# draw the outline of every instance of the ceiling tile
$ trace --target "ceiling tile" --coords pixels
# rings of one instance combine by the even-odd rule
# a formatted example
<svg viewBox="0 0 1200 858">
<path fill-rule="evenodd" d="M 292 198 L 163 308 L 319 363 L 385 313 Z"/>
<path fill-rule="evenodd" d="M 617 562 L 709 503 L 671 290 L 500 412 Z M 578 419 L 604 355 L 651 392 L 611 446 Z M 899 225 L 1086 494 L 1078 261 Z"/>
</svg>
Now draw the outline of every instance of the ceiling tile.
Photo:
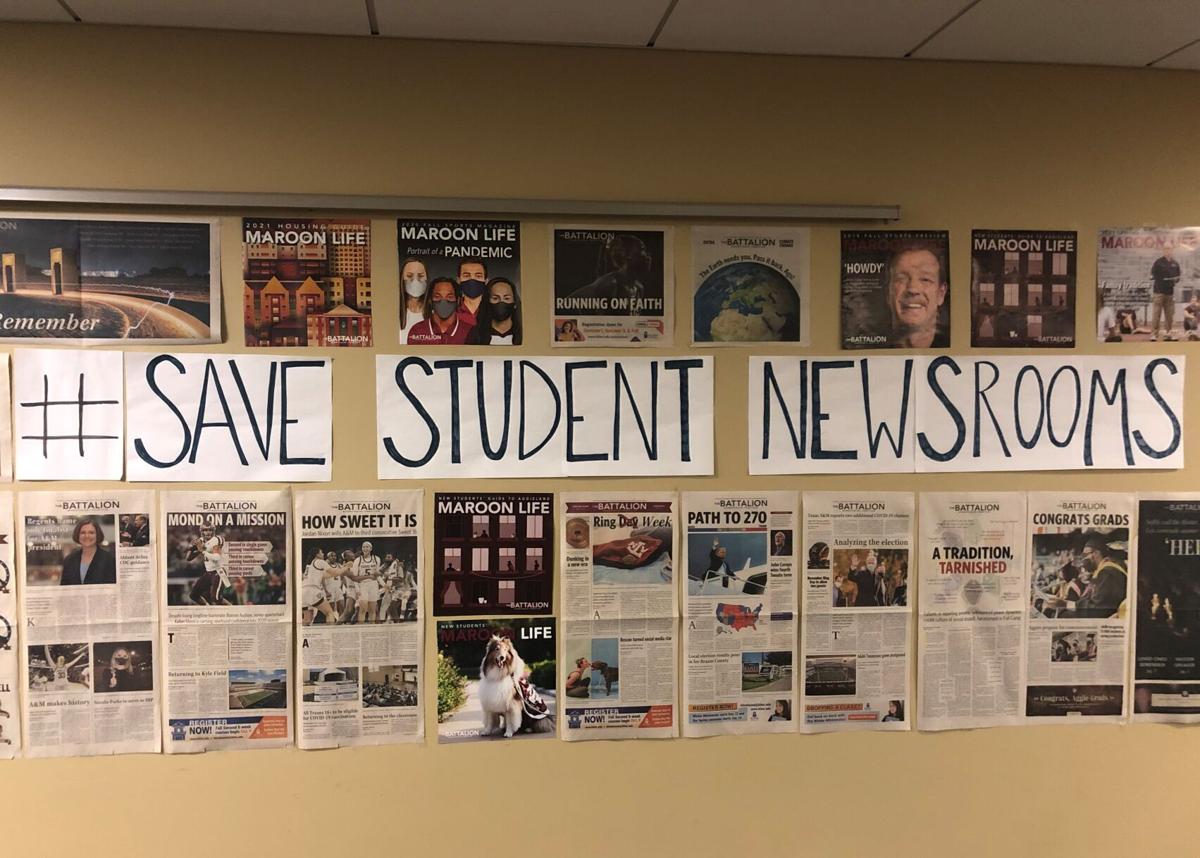
<svg viewBox="0 0 1200 858">
<path fill-rule="evenodd" d="M 56 0 L 0 0 L 0 21 L 31 21 L 54 22 L 70 22 L 74 20 Z"/>
<path fill-rule="evenodd" d="M 532 42 L 566 44 L 644 46 L 651 38 L 670 0 L 508 0 L 502 3 L 481 3 L 477 0 L 375 0 L 380 35 L 406 38 L 501 42 Z"/>
<path fill-rule="evenodd" d="M 657 41 L 657 48 L 786 54 L 901 57 L 963 8 L 966 0 L 863 0 L 758 0 L 754 2 L 730 2 L 726 0 L 679 0 Z"/>
<path fill-rule="evenodd" d="M 205 28 L 341 35 L 369 35 L 370 29 L 364 0 L 230 0 L 172 0 L 168 2 L 146 2 L 142 0 L 68 0 L 72 7 L 85 23 Z"/>
<path fill-rule="evenodd" d="M 998 0 L 982 0 L 916 52 L 917 58 L 1133 66 L 1143 66 L 1200 36 L 1200 4 L 1192 0 Z"/>
</svg>

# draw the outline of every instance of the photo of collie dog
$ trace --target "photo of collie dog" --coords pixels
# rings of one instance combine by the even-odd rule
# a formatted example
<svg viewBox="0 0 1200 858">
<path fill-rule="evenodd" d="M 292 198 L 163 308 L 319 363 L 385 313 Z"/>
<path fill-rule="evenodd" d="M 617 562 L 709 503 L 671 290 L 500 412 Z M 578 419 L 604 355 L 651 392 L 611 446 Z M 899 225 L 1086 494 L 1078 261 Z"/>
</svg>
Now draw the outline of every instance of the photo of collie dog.
<svg viewBox="0 0 1200 858">
<path fill-rule="evenodd" d="M 489 641 L 480 669 L 479 699 L 484 718 L 484 725 L 480 732 L 481 736 L 493 736 L 502 733 L 507 739 L 523 728 L 530 732 L 551 732 L 554 728 L 548 706 L 527 679 L 525 663 L 508 637 L 493 635 Z"/>
</svg>

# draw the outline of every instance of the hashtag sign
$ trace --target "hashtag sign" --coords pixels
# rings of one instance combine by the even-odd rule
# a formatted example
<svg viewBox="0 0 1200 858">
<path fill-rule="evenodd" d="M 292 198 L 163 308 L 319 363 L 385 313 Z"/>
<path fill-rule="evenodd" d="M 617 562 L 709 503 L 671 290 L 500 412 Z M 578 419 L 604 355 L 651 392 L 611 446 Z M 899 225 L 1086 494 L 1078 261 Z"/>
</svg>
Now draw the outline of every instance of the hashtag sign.
<svg viewBox="0 0 1200 858">
<path fill-rule="evenodd" d="M 49 376 L 43 373 L 43 396 L 41 401 L 19 403 L 22 408 L 42 408 L 42 433 L 38 435 L 21 435 L 23 440 L 41 441 L 43 458 L 49 459 L 50 441 L 74 441 L 78 446 L 79 457 L 85 456 L 85 440 L 117 440 L 119 436 L 104 434 L 85 434 L 85 412 L 87 408 L 95 406 L 120 406 L 119 400 L 88 400 L 85 395 L 85 375 L 80 373 L 76 399 L 50 400 Z M 75 412 L 75 423 L 76 431 L 72 434 L 51 434 L 51 409 L 64 409 L 69 408 Z M 62 411 L 55 411 L 56 416 L 61 415 Z"/>
</svg>

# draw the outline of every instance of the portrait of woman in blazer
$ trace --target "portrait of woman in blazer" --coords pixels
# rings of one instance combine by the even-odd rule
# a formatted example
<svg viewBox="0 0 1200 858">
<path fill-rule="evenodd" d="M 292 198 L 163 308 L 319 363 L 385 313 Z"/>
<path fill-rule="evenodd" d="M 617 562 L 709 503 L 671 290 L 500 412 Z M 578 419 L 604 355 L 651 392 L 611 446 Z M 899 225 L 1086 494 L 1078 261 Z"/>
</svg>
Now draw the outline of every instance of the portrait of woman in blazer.
<svg viewBox="0 0 1200 858">
<path fill-rule="evenodd" d="M 115 558 L 111 551 L 103 547 L 105 536 L 99 520 L 94 517 L 88 516 L 80 519 L 75 526 L 72 538 L 79 547 L 68 554 L 63 563 L 60 585 L 102 584 L 116 584 Z"/>
</svg>

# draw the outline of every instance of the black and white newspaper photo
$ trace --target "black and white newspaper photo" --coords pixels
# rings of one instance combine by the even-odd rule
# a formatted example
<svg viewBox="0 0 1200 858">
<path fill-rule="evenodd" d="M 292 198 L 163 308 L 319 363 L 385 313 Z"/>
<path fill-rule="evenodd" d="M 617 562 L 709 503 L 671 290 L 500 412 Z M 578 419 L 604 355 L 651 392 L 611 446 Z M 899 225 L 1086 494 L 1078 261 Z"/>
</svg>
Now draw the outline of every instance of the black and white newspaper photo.
<svg viewBox="0 0 1200 858">
<path fill-rule="evenodd" d="M 1019 492 L 979 492 L 971 493 L 920 493 L 920 525 L 918 654 L 920 683 L 918 728 L 926 731 L 1021 724 L 1022 717 L 1025 611 L 1026 495 Z"/>
<path fill-rule="evenodd" d="M 673 343 L 674 287 L 673 228 L 669 227 L 594 225 L 590 226 L 557 226 L 552 229 L 551 267 L 552 283 L 552 345 L 565 347 L 588 346 L 628 347 L 669 346 Z"/>
<path fill-rule="evenodd" d="M 1097 338 L 1099 342 L 1195 341 L 1200 338 L 1200 239 L 1200 227 L 1165 228 L 1101 229 L 1098 236 L 1096 312 Z"/>
<path fill-rule="evenodd" d="M 778 228 L 749 226 L 691 227 L 693 298 L 693 344 L 787 343 L 809 345 L 809 297 L 810 293 L 809 252 L 810 229 L 796 227 Z"/>
<path fill-rule="evenodd" d="M 803 732 L 858 730 L 911 730 L 911 607 L 907 591 L 914 536 L 914 496 L 910 493 L 866 492 L 805 492 L 803 538 L 800 550 L 805 567 L 800 646 L 805 675 L 802 698 L 804 711 Z"/>
<path fill-rule="evenodd" d="M 1127 657 L 1129 646 L 1129 607 L 1132 521 L 1135 504 L 1133 495 L 1080 492 L 1028 494 L 1029 580 L 1027 618 L 1025 713 L 1029 722 L 1064 723 L 1123 721 L 1127 713 Z"/>
<path fill-rule="evenodd" d="M 672 493 L 673 492 L 566 494 L 560 495 L 562 622 L 565 655 L 559 663 L 564 740 L 677 737 L 676 703 L 678 636 L 678 601 L 673 565 L 677 552 L 677 496 Z"/>
<path fill-rule="evenodd" d="M 18 539 L 22 559 L 20 588 L 22 635 L 20 651 L 26 756 L 36 757 L 103 755 L 122 753 L 157 753 L 160 748 L 156 582 L 158 534 L 152 524 L 154 496 L 150 491 L 95 491 L 91 492 L 25 492 L 19 496 Z"/>
<path fill-rule="evenodd" d="M 1134 613 L 1134 692 L 1132 721 L 1137 722 L 1173 722 L 1192 723 L 1200 721 L 1200 495 L 1194 494 L 1158 494 L 1138 496 L 1136 607 Z"/>
<path fill-rule="evenodd" d="M 163 655 L 164 711 L 164 747 L 167 753 L 193 753 L 211 750 L 285 747 L 292 745 L 292 722 L 291 498 L 289 490 L 254 492 L 163 492 L 160 496 L 163 580 L 161 594 L 164 618 L 160 648 Z"/>
<path fill-rule="evenodd" d="M 798 688 L 794 676 L 798 592 L 795 577 L 795 554 L 798 536 L 798 498 L 795 492 L 686 492 L 683 496 L 684 535 L 683 550 L 685 608 L 683 618 L 683 677 L 684 736 L 695 737 L 724 734 L 795 732 L 794 712 L 798 709 Z"/>
<path fill-rule="evenodd" d="M 17 577 L 15 573 L 13 497 L 12 492 L 0 492 L 0 759 L 11 759 L 21 754 L 21 714 L 18 691 L 20 685 L 18 620 L 17 615 Z"/>
<path fill-rule="evenodd" d="M 296 730 L 298 747 L 306 749 L 419 741 L 422 737 L 421 677 L 423 612 L 419 597 L 424 580 L 422 534 L 423 491 L 304 491 L 295 494 L 296 593 L 296 674 L 301 687 Z"/>
</svg>

